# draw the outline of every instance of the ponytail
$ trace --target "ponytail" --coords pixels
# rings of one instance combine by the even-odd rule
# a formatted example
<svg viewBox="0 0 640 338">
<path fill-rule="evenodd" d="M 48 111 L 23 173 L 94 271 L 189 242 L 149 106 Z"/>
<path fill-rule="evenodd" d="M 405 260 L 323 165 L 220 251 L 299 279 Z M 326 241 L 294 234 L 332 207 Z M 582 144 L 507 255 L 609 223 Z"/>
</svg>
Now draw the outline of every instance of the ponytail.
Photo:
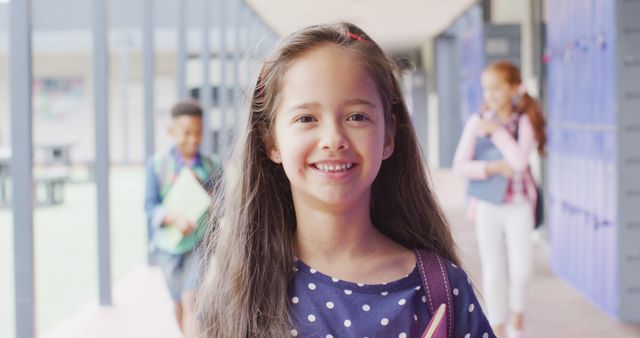
<svg viewBox="0 0 640 338">
<path fill-rule="evenodd" d="M 537 149 L 540 155 L 545 155 L 546 138 L 545 125 L 546 123 L 539 104 L 538 101 L 526 93 L 524 93 L 521 97 L 517 106 L 517 111 L 527 115 L 532 125 L 534 133 L 534 136 L 538 144 Z"/>
</svg>

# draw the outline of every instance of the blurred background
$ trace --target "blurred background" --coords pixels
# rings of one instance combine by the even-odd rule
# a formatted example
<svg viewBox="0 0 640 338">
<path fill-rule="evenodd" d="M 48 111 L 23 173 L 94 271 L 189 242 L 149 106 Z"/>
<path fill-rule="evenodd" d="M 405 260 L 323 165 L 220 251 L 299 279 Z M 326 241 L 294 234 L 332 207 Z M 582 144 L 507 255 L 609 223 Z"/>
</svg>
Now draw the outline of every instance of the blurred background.
<svg viewBox="0 0 640 338">
<path fill-rule="evenodd" d="M 536 161 L 532 169 L 544 192 L 545 223 L 533 233 L 535 265 L 526 317 L 529 337 L 640 337 L 640 93 L 640 1 L 628 0 L 395 0 L 307 0 L 0 0 L 0 338 L 49 337 L 181 337 L 160 272 L 148 264 L 146 219 L 144 211 L 144 163 L 154 152 L 169 148 L 170 107 L 180 98 L 193 97 L 205 108 L 202 153 L 226 155 L 262 63 L 279 38 L 310 24 L 347 20 L 359 25 L 397 61 L 402 71 L 400 80 L 435 188 L 451 222 L 463 259 L 474 281 L 480 283 L 479 261 L 473 227 L 464 217 L 464 182 L 451 174 L 452 160 L 465 120 L 482 107 L 481 71 L 490 62 L 506 58 L 520 66 L 527 92 L 543 102 L 549 140 L 547 156 Z"/>
</svg>

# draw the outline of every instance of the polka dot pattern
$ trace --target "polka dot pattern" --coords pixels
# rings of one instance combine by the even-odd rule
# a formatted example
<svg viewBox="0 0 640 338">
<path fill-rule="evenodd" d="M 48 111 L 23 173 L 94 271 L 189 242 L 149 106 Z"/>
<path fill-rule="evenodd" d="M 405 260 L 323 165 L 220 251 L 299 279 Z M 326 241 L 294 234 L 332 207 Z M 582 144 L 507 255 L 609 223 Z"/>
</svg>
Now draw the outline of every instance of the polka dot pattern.
<svg viewBox="0 0 640 338">
<path fill-rule="evenodd" d="M 307 337 L 311 336 L 328 338 L 339 337 L 395 337 L 404 338 L 421 336 L 430 318 L 425 291 L 416 268 L 408 276 L 382 284 L 368 284 L 346 281 L 325 275 L 321 272 L 306 265 L 301 261 L 296 261 L 294 265 L 296 273 L 288 291 L 289 307 L 290 314 L 293 321 L 290 333 L 291 337 Z M 468 278 L 462 269 L 452 264 L 445 264 L 449 274 L 456 318 L 462 318 L 456 324 L 454 336 L 469 338 L 473 337 L 492 338 L 491 329 L 483 315 L 481 309 L 476 307 L 477 301 L 472 288 L 468 283 Z"/>
</svg>

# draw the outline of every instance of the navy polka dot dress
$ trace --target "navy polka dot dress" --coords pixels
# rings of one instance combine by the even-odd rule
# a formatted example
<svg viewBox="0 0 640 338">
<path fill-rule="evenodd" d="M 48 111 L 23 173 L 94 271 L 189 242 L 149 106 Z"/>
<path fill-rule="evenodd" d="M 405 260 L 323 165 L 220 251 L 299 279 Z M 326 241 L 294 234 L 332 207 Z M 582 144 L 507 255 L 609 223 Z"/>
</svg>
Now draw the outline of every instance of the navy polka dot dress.
<svg viewBox="0 0 640 338">
<path fill-rule="evenodd" d="M 320 337 L 324 338 L 351 337 L 421 337 L 430 319 L 419 272 L 417 267 L 408 275 L 398 280 L 383 284 L 372 285 L 358 284 L 340 280 L 323 274 L 308 266 L 300 260 L 296 260 L 294 266 L 295 276 L 288 289 L 289 311 L 294 325 L 289 334 L 295 337 Z M 453 264 L 447 263 L 453 298 L 455 321 L 455 337 L 466 338 L 476 337 L 481 338 L 495 337 L 477 301 L 473 289 L 465 272 Z"/>
</svg>

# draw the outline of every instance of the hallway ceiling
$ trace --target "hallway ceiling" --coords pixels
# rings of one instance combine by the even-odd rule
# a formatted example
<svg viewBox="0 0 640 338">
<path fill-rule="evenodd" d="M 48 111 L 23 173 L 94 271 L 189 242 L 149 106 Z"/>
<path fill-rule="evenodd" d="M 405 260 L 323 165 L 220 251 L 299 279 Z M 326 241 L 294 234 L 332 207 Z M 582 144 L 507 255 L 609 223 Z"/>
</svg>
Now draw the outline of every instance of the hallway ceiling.
<svg viewBox="0 0 640 338">
<path fill-rule="evenodd" d="M 345 20 L 353 22 L 362 28 L 386 49 L 399 50 L 413 49 L 424 43 L 427 39 L 441 32 L 459 15 L 466 9 L 477 1 L 475 0 L 450 0 L 446 1 L 430 0 L 279 0 L 246 0 L 247 4 L 256 10 L 269 26 L 281 35 L 285 35 L 301 27 L 316 23 L 331 22 Z"/>
</svg>

